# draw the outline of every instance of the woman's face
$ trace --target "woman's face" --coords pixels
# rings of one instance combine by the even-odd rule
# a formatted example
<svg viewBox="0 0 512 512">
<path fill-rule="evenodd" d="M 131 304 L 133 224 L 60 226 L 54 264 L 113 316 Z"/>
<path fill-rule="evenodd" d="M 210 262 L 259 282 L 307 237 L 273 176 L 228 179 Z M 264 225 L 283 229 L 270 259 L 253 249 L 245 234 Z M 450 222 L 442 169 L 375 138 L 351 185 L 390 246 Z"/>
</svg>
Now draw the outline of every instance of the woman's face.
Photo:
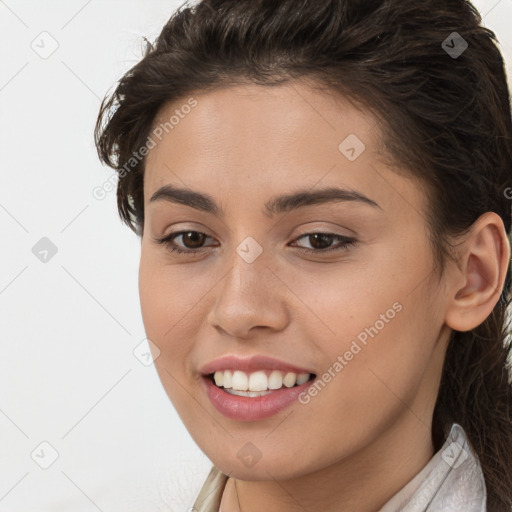
<svg viewBox="0 0 512 512">
<path fill-rule="evenodd" d="M 296 83 L 272 87 L 236 86 L 200 94 L 166 106 L 158 116 L 152 138 L 156 143 L 147 157 L 144 184 L 145 227 L 142 242 L 139 282 L 142 313 L 147 336 L 161 351 L 154 361 L 164 388 L 194 440 L 211 461 L 224 472 L 243 479 L 285 479 L 304 475 L 344 461 L 371 459 L 381 447 L 416 436 L 428 438 L 448 333 L 443 317 L 447 296 L 433 271 L 433 258 L 428 239 L 425 196 L 418 181 L 397 173 L 380 161 L 379 127 L 375 118 L 345 101 Z M 240 397 L 212 384 L 209 365 L 225 355 L 245 360 L 258 355 L 279 360 L 275 365 L 261 360 L 245 367 L 237 359 L 221 363 L 217 369 L 242 371 L 253 385 L 279 381 L 292 367 L 317 376 L 298 388 L 285 386 L 262 397 Z M 187 206 L 184 194 L 154 194 L 166 185 L 208 196 Z M 178 231 L 193 232 L 175 237 L 166 245 L 155 241 Z M 170 251 L 171 246 L 197 253 L 183 254 Z M 236 375 L 237 387 L 244 385 L 244 376 Z M 340 190 L 336 200 L 325 189 Z"/>
</svg>

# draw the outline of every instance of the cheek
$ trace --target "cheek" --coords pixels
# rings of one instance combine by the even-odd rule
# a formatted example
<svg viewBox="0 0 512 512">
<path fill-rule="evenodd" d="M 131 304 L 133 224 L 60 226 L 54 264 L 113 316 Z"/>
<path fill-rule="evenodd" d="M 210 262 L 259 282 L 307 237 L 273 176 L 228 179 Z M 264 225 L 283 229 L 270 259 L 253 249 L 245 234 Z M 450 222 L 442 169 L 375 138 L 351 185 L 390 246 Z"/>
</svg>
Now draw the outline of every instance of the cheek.
<svg viewBox="0 0 512 512">
<path fill-rule="evenodd" d="M 422 418 L 424 412 L 423 405 L 417 403 L 416 397 L 425 384 L 428 389 L 434 389 L 433 384 L 424 382 L 432 359 L 436 336 L 435 329 L 429 325 L 425 312 L 412 300 L 401 300 L 400 304 L 383 302 L 383 307 L 377 306 L 354 313 L 349 322 L 338 320 L 336 345 L 332 343 L 321 345 L 328 361 L 318 379 L 326 384 L 318 384 L 318 391 L 303 398 L 301 407 L 310 412 L 303 417 L 301 429 L 315 433 L 310 441 L 313 450 L 327 458 L 347 454 L 371 441 L 390 425 L 394 423 L 401 414 L 409 412 Z M 332 446 L 337 446 L 338 451 L 332 452 Z M 381 311 L 385 320 L 380 318 Z"/>
<path fill-rule="evenodd" d="M 185 382 L 191 378 L 193 372 L 189 367 L 193 358 L 191 356 L 199 336 L 198 332 L 208 314 L 206 307 L 207 299 L 205 295 L 215 283 L 215 279 L 210 283 L 207 275 L 198 276 L 191 266 L 170 263 L 152 251 L 142 251 L 139 270 L 139 293 L 142 316 L 146 335 L 160 350 L 160 355 L 155 361 L 155 366 L 169 395 L 178 391 L 174 389 L 180 387 L 173 377 L 186 387 Z"/>
<path fill-rule="evenodd" d="M 294 296 L 300 300 L 291 299 L 295 304 L 291 309 L 296 320 L 308 334 L 305 338 L 318 341 L 328 354 L 342 354 L 349 349 L 352 341 L 358 337 L 362 343 L 372 335 L 365 330 L 375 325 L 378 331 L 389 330 L 388 326 L 400 313 L 400 299 L 403 294 L 399 291 L 402 284 L 399 279 L 405 280 L 403 276 L 397 278 L 392 272 L 386 274 L 381 267 L 375 265 L 355 270 L 353 266 L 340 264 L 333 272 L 334 267 L 301 273 L 301 278 L 290 276 L 288 282 L 293 283 Z"/>
<path fill-rule="evenodd" d="M 308 315 L 308 325 L 303 326 L 322 351 L 323 370 L 326 380 L 336 381 L 330 388 L 335 391 L 331 398 L 335 404 L 345 403 L 350 409 L 362 411 L 365 407 L 386 404 L 390 407 L 412 397 L 418 387 L 431 360 L 442 325 L 441 307 L 434 310 L 431 304 L 437 303 L 428 287 L 429 279 L 425 280 L 431 262 L 425 255 L 429 252 L 415 253 L 405 251 L 400 254 L 389 254 L 389 258 L 383 257 L 363 271 L 349 272 L 340 267 L 337 274 L 324 277 L 317 275 L 316 286 L 302 281 L 304 286 L 297 294 L 302 297 L 315 315 Z"/>
<path fill-rule="evenodd" d="M 142 314 L 145 327 L 159 340 L 167 339 L 172 340 L 174 333 L 180 331 L 189 321 L 188 317 L 198 303 L 205 290 L 204 280 L 198 281 L 184 265 L 171 264 L 155 251 L 143 247 L 139 269 L 139 292 Z"/>
<path fill-rule="evenodd" d="M 330 370 L 336 375 L 326 397 L 326 403 L 333 403 L 341 425 L 348 437 L 357 435 L 346 422 L 347 410 L 355 424 L 365 425 L 370 429 L 378 425 L 387 423 L 403 410 L 412 406 L 421 387 L 434 388 L 434 382 L 425 382 L 429 377 L 440 329 L 442 325 L 442 317 L 428 308 L 427 301 L 423 300 L 427 290 L 422 286 L 413 293 L 401 292 L 396 283 L 392 293 L 383 293 L 371 298 L 367 296 L 366 307 L 352 309 L 351 314 L 337 321 L 339 337 L 336 346 L 329 344 L 328 351 L 331 357 Z M 422 414 L 424 410 L 417 410 L 418 415 Z"/>
<path fill-rule="evenodd" d="M 183 390 L 189 387 L 186 365 L 192 345 L 192 340 L 182 334 L 189 320 L 190 312 L 192 306 L 189 293 L 183 283 L 178 282 L 172 277 L 179 277 L 177 272 L 171 272 L 171 267 L 162 266 L 158 261 L 142 253 L 139 271 L 139 293 L 142 317 L 146 335 L 159 349 L 159 355 L 154 361 L 154 365 L 166 393 L 185 424 L 189 424 L 191 420 L 187 415 L 198 412 L 190 408 L 190 400 L 188 394 Z"/>
<path fill-rule="evenodd" d="M 187 313 L 192 307 L 189 292 L 185 284 L 179 281 L 184 279 L 178 272 L 172 272 L 172 267 L 167 267 L 159 262 L 157 258 L 142 251 L 139 272 L 139 293 L 142 317 L 147 337 L 157 345 L 160 351 L 160 357 L 155 360 L 155 365 L 178 366 L 178 362 L 182 361 L 186 353 L 187 345 L 179 340 L 176 336 L 187 322 Z M 169 357 L 170 353 L 174 357 Z"/>
</svg>

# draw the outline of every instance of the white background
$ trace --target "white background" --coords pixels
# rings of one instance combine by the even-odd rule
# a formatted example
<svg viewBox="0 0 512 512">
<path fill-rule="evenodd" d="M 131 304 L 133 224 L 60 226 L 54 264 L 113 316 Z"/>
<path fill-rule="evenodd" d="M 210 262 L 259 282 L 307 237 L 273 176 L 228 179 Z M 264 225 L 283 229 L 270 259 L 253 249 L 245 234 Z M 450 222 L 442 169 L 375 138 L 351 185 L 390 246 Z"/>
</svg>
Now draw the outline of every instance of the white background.
<svg viewBox="0 0 512 512">
<path fill-rule="evenodd" d="M 137 281 L 140 240 L 118 219 L 114 190 L 102 201 L 93 198 L 92 190 L 109 179 L 113 171 L 99 163 L 93 143 L 93 130 L 101 98 L 141 56 L 142 36 L 154 39 L 180 2 L 157 0 L 94 0 L 42 1 L 0 0 L 0 223 L 2 239 L 0 286 L 0 512 L 64 511 L 87 512 L 184 511 L 191 507 L 211 464 L 193 443 L 162 388 L 153 366 L 144 366 L 132 353 L 145 337 L 140 314 Z M 484 18 L 484 24 L 497 33 L 512 77 L 512 0 L 481 0 L 474 2 Z M 57 247 L 57 253 L 44 264 L 32 252 L 33 246 L 45 236 Z M 42 44 L 47 50 L 58 43 L 56 51 L 44 60 L 30 47 Z M 45 470 L 38 465 L 51 462 L 52 449 L 59 453 L 55 462 Z"/>
</svg>

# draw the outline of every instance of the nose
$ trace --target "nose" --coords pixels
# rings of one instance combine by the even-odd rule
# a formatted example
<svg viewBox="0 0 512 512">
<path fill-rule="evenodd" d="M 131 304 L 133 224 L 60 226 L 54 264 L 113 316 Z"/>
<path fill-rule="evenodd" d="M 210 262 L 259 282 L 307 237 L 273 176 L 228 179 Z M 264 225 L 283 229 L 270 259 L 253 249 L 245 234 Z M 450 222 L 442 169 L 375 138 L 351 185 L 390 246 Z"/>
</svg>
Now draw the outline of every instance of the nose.
<svg viewBox="0 0 512 512">
<path fill-rule="evenodd" d="M 286 301 L 287 290 L 286 286 L 276 273 L 269 267 L 265 258 L 261 256 L 250 264 L 236 253 L 231 261 L 231 267 L 217 285 L 213 292 L 216 296 L 208 318 L 210 325 L 223 333 L 238 339 L 249 339 L 262 329 L 266 329 L 270 332 L 285 329 L 289 321 L 289 314 Z"/>
</svg>

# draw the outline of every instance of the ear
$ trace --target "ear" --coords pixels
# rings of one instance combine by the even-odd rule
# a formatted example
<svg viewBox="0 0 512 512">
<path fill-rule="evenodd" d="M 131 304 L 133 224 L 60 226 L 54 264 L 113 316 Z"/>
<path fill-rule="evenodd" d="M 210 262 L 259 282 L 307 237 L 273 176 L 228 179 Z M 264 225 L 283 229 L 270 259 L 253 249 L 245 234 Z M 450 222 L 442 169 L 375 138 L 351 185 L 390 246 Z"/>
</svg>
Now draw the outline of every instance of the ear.
<svg viewBox="0 0 512 512">
<path fill-rule="evenodd" d="M 510 244 L 501 218 L 495 212 L 486 212 L 472 226 L 469 234 L 458 248 L 460 259 L 459 268 L 453 270 L 451 287 L 447 305 L 445 322 L 451 329 L 459 331 L 468 331 L 480 325 L 490 314 L 498 301 L 502 291 L 510 258 Z"/>
</svg>

